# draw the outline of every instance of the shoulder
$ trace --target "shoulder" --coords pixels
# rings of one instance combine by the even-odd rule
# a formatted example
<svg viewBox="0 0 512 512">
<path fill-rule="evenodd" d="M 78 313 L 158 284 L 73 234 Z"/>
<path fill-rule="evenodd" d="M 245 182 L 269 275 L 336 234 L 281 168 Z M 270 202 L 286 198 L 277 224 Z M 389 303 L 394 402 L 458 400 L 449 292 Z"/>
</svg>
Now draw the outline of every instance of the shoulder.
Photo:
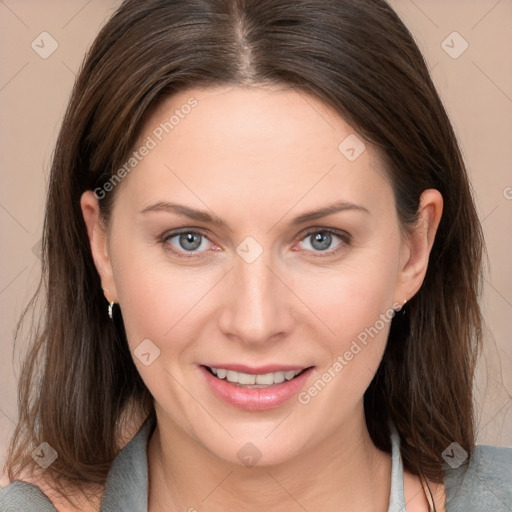
<svg viewBox="0 0 512 512">
<path fill-rule="evenodd" d="M 101 505 L 102 510 L 145 510 L 142 505 L 146 503 L 147 489 L 147 467 L 146 450 L 148 440 L 155 426 L 148 421 L 141 426 L 138 432 L 123 448 L 114 461 L 108 476 L 106 486 L 90 487 L 91 496 L 87 499 L 80 499 L 79 508 L 75 508 L 65 497 L 57 494 L 51 486 L 40 480 L 26 478 L 8 483 L 5 487 L 0 487 L 0 512 L 90 512 L 97 511 Z M 127 505 L 125 509 L 117 506 L 120 501 Z"/>
<path fill-rule="evenodd" d="M 73 505 L 66 497 L 56 492 L 54 488 L 42 481 L 37 481 L 15 480 L 4 487 L 0 489 L 0 512 L 95 512 L 99 509 L 100 497 L 96 496 L 87 498 L 83 497 L 77 498 L 77 505 Z M 98 487 L 94 488 L 92 486 L 89 490 L 90 494 L 98 493 Z"/>
<path fill-rule="evenodd" d="M 470 512 L 474 511 L 483 512 L 509 512 L 512 501 L 512 448 L 508 448 L 483 445 L 477 445 L 469 461 L 456 468 L 445 467 L 446 512 Z"/>
<path fill-rule="evenodd" d="M 47 497 L 38 486 L 27 482 L 16 480 L 5 487 L 0 489 L 0 510 L 3 512 L 57 512 L 55 508 Z"/>
</svg>

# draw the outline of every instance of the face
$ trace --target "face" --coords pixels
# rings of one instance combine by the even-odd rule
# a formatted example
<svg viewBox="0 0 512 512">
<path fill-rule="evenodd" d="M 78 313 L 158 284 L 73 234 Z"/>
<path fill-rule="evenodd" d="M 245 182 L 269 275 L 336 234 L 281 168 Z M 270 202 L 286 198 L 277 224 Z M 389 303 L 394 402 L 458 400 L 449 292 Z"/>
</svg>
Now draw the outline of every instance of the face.
<svg viewBox="0 0 512 512">
<path fill-rule="evenodd" d="M 119 303 L 136 366 L 154 398 L 160 424 L 172 424 L 218 458 L 240 464 L 239 450 L 251 442 L 260 450 L 262 464 L 280 463 L 330 438 L 361 415 L 363 394 L 373 377 L 385 349 L 392 311 L 413 295 L 422 283 L 432 239 L 430 230 L 418 230 L 415 238 L 401 235 L 393 193 L 377 153 L 339 115 L 314 97 L 290 90 L 223 88 L 185 90 L 165 101 L 149 115 L 135 148 L 139 156 L 117 187 L 110 226 L 104 231 L 99 221 L 97 203 L 91 191 L 83 195 L 82 206 L 90 237 L 93 254 L 108 299 Z M 224 376 L 264 387 L 244 387 L 218 379 Z M 424 205 L 425 214 L 436 227 L 436 208 Z M 292 370 L 306 370 L 288 382 Z M 206 367 L 222 369 L 216 378 Z"/>
</svg>

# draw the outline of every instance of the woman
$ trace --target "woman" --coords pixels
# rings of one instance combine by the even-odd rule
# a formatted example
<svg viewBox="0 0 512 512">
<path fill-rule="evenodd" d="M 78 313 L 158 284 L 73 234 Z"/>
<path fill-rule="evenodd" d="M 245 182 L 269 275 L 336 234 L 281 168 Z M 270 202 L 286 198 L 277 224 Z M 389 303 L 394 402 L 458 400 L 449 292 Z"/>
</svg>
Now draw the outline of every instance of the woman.
<svg viewBox="0 0 512 512">
<path fill-rule="evenodd" d="M 384 0 L 210 1 L 126 0 L 98 35 L 78 77 L 60 133 L 52 167 L 44 234 L 45 319 L 25 364 L 20 384 L 20 419 L 11 444 L 8 462 L 10 485 L 2 491 L 2 510 L 121 511 L 355 510 L 362 511 L 509 510 L 512 494 L 512 449 L 475 446 L 471 381 L 482 333 L 478 301 L 483 241 L 464 165 L 452 128 L 420 53 L 407 29 Z"/>
</svg>

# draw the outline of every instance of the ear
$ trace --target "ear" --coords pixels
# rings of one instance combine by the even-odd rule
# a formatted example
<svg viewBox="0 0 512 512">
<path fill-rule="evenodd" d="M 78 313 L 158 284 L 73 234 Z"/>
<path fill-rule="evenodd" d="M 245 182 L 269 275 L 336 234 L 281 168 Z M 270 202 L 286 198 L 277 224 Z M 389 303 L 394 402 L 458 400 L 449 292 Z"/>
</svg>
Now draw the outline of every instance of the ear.
<svg viewBox="0 0 512 512">
<path fill-rule="evenodd" d="M 88 190 L 81 197 L 80 203 L 83 217 L 86 225 L 92 256 L 99 275 L 100 275 L 102 287 L 107 301 L 111 301 L 118 302 L 117 297 L 117 292 L 113 275 L 112 267 L 108 251 L 108 242 L 107 231 L 101 219 L 98 200 L 92 191 Z"/>
<path fill-rule="evenodd" d="M 422 193 L 420 200 L 417 225 L 405 236 L 401 252 L 400 265 L 395 296 L 396 302 L 402 304 L 416 294 L 423 282 L 426 274 L 430 253 L 441 218 L 443 207 L 443 199 L 441 193 L 434 189 L 427 189 Z"/>
</svg>

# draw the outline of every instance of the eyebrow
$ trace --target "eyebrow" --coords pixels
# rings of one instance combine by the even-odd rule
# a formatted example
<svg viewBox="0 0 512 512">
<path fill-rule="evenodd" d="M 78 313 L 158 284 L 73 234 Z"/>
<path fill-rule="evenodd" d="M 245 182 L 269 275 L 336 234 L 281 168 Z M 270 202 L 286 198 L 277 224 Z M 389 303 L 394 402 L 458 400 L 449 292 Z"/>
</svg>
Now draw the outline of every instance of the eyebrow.
<svg viewBox="0 0 512 512">
<path fill-rule="evenodd" d="M 361 205 L 358 205 L 354 203 L 345 201 L 339 201 L 332 204 L 313 211 L 307 212 L 298 216 L 292 220 L 292 224 L 297 225 L 320 218 L 324 217 L 328 215 L 342 211 L 360 211 L 365 213 L 370 214 L 369 210 Z"/>
<path fill-rule="evenodd" d="M 219 226 L 226 226 L 226 223 L 219 217 L 204 211 L 191 208 L 181 204 L 166 202 L 158 202 L 145 208 L 138 213 L 143 214 L 156 211 L 166 211 L 187 217 L 196 221 L 213 224 Z M 369 210 L 363 206 L 351 202 L 343 201 L 339 201 L 330 205 L 304 213 L 296 217 L 292 221 L 292 225 L 298 225 L 330 215 L 342 211 L 359 211 L 370 214 Z"/>
</svg>

